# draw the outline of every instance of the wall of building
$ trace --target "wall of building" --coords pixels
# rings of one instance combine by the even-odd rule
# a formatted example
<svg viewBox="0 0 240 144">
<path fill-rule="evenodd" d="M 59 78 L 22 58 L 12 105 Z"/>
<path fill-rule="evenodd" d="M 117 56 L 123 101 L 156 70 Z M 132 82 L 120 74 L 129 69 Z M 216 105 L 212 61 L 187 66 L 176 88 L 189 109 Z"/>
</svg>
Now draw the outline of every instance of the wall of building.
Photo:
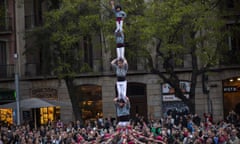
<svg viewBox="0 0 240 144">
<path fill-rule="evenodd" d="M 128 82 L 133 82 L 146 84 L 147 106 L 148 112 L 148 116 L 155 119 L 158 119 L 162 117 L 162 108 L 161 85 L 161 79 L 157 75 L 149 74 L 140 74 L 136 75 L 132 74 L 127 77 Z M 113 98 L 115 97 L 115 87 L 116 78 L 113 76 L 94 76 L 90 77 L 82 77 L 75 80 L 75 85 L 92 84 L 101 86 L 102 88 L 103 113 L 104 117 L 112 116 L 115 117 L 115 110 L 113 102 Z M 212 102 L 212 109 L 214 120 L 219 120 L 223 119 L 223 99 L 222 80 L 235 76 L 240 76 L 240 72 L 237 70 L 224 70 L 221 72 L 213 72 L 209 74 L 209 83 L 210 89 L 209 96 Z M 36 80 L 20 80 L 20 98 L 22 99 L 35 96 L 31 94 L 31 90 L 35 89 L 46 88 L 53 88 L 57 90 L 57 99 L 60 101 L 70 102 L 66 86 L 63 80 L 61 81 L 54 79 L 40 79 Z M 209 109 L 208 104 L 208 100 L 207 95 L 202 93 L 202 85 L 199 77 L 199 80 L 196 89 L 196 112 L 202 117 L 204 113 L 208 113 Z M 69 121 L 74 119 L 71 105 L 67 107 L 61 108 L 61 117 L 63 121 Z M 13 80 L 8 82 L 3 82 L 0 88 L 9 88 L 14 89 L 14 84 Z M 189 74 L 182 74 L 180 76 L 182 80 L 189 80 L 190 76 Z"/>
<path fill-rule="evenodd" d="M 223 118 L 223 98 L 222 81 L 226 79 L 231 77 L 240 76 L 240 72 L 239 69 L 223 69 L 220 71 L 216 71 L 209 73 L 209 82 L 210 90 L 209 95 L 202 93 L 202 87 L 201 76 L 199 76 L 197 85 L 196 90 L 196 97 L 195 101 L 196 105 L 196 113 L 202 114 L 209 112 L 208 99 L 208 95 L 212 103 L 212 109 L 213 115 L 215 120 L 219 120 Z M 127 78 L 129 82 L 136 82 L 146 84 L 147 99 L 148 111 L 148 116 L 158 119 L 162 116 L 162 107 L 161 86 L 162 81 L 157 75 L 149 74 L 129 74 Z M 89 77 L 82 77 L 75 80 L 75 85 L 90 84 L 98 85 L 102 86 L 102 90 L 103 110 L 104 116 L 115 116 L 115 109 L 112 101 L 115 94 L 115 88 L 114 86 L 116 78 L 113 76 L 93 76 Z M 37 79 L 20 79 L 20 98 L 27 98 L 32 96 L 31 93 L 31 89 L 48 88 L 52 88 L 57 89 L 58 93 L 58 100 L 70 102 L 66 86 L 63 80 L 59 82 L 57 79 Z M 24 36 L 25 28 L 24 17 L 25 19 L 24 3 L 21 1 L 16 1 L 15 5 L 16 23 L 16 42 L 16 47 L 18 54 L 23 54 L 25 45 Z M 106 52 L 106 49 L 102 49 L 103 56 L 103 71 L 108 73 L 110 69 L 109 63 L 110 64 L 109 60 L 111 56 L 110 52 Z M 64 107 L 61 111 L 61 117 L 63 121 L 68 121 L 73 119 L 73 115 L 71 106 L 69 107 Z M 20 75 L 24 75 L 26 59 L 23 55 L 19 55 L 19 61 Z M 15 89 L 14 81 L 5 81 L 1 83 L 0 88 L 6 88 Z M 191 80 L 191 74 L 186 72 L 179 75 L 180 80 Z M 186 67 L 190 66 L 190 61 L 186 60 L 184 64 L 185 68 Z M 99 67 L 94 69 L 100 69 Z"/>
</svg>

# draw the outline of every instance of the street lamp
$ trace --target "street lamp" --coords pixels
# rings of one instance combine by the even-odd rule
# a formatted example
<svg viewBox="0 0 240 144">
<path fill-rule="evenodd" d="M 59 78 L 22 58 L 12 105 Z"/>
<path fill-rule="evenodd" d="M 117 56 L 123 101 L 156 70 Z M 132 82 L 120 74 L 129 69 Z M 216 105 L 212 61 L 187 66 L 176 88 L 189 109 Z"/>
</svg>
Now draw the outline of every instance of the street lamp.
<svg viewBox="0 0 240 144">
<path fill-rule="evenodd" d="M 19 93 L 19 81 L 18 66 L 18 54 L 16 53 L 14 54 L 15 64 L 15 84 L 16 98 L 16 105 L 17 113 L 16 111 L 17 119 L 17 125 L 20 125 L 20 108 Z"/>
</svg>

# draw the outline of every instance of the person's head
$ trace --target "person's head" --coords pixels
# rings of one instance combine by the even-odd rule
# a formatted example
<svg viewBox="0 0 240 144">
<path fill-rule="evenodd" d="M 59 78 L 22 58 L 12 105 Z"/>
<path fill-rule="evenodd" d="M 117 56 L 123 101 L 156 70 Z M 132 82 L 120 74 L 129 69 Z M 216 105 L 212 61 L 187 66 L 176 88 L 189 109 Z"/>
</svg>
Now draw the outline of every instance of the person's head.
<svg viewBox="0 0 240 144">
<path fill-rule="evenodd" d="M 123 37 L 123 33 L 121 32 L 117 32 L 115 33 L 116 37 Z"/>
<path fill-rule="evenodd" d="M 119 5 L 116 5 L 115 8 L 116 11 L 121 11 L 122 9 L 123 8 Z"/>
<path fill-rule="evenodd" d="M 121 57 L 117 62 L 117 65 L 120 67 L 124 66 L 123 65 L 124 61 Z"/>
<path fill-rule="evenodd" d="M 237 134 L 237 130 L 235 129 L 234 128 L 231 132 L 232 137 L 233 136 L 236 136 Z"/>
<path fill-rule="evenodd" d="M 118 100 L 117 101 L 118 105 L 121 107 L 123 107 L 125 103 L 124 99 L 120 99 Z"/>
</svg>

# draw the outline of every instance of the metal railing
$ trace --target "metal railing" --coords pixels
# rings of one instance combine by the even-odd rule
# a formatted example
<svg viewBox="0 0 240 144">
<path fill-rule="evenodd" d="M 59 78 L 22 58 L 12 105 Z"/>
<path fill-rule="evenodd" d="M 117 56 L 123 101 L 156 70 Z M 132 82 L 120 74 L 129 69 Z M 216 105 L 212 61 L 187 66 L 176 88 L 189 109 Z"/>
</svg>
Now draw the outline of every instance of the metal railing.
<svg viewBox="0 0 240 144">
<path fill-rule="evenodd" d="M 35 27 L 36 26 L 35 17 L 34 15 L 27 15 L 29 16 L 25 16 L 25 29 L 30 29 Z"/>
<path fill-rule="evenodd" d="M 13 27 L 12 20 L 12 18 L 10 17 L 0 17 L 0 33 L 5 32 L 11 32 Z"/>
<path fill-rule="evenodd" d="M 14 78 L 14 64 L 11 64 L 7 65 L 0 65 L 0 79 L 10 78 Z"/>
</svg>

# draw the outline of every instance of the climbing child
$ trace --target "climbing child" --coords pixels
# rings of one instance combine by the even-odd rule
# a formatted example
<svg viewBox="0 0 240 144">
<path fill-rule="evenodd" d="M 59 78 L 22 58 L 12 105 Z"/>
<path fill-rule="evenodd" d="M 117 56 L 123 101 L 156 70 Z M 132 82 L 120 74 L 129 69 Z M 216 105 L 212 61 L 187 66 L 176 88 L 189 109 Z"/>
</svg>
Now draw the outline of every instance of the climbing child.
<svg viewBox="0 0 240 144">
<path fill-rule="evenodd" d="M 117 58 L 120 59 L 120 58 L 124 59 L 125 58 L 124 53 L 125 50 L 124 45 L 124 36 L 123 32 L 115 32 L 116 44 Z"/>
<path fill-rule="evenodd" d="M 115 58 L 115 59 L 111 61 L 112 68 L 114 69 L 117 77 L 117 81 L 116 83 L 117 87 L 118 99 L 124 99 L 125 101 L 126 97 L 127 84 L 126 77 L 128 69 L 128 64 L 126 59 L 121 59 Z"/>
<path fill-rule="evenodd" d="M 123 129 L 123 128 L 125 129 L 129 126 L 130 122 L 129 124 L 130 118 L 130 102 L 128 97 L 126 97 L 125 100 L 116 98 L 114 98 L 114 101 L 116 109 L 117 117 L 118 125 L 117 127 L 121 129 Z"/>
</svg>

